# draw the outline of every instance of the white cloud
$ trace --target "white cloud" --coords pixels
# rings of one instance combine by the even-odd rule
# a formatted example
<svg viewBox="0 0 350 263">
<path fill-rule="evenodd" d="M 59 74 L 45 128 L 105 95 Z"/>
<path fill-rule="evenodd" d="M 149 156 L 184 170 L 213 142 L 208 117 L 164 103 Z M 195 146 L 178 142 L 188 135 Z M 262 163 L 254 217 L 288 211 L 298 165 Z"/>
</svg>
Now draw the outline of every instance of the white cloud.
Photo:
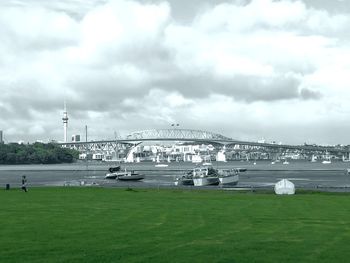
<svg viewBox="0 0 350 263">
<path fill-rule="evenodd" d="M 64 97 L 68 100 L 71 133 L 78 133 L 88 123 L 96 137 L 111 137 L 115 128 L 125 132 L 137 129 L 166 127 L 172 123 L 180 123 L 181 127 L 214 130 L 238 139 L 256 139 L 263 136 L 285 141 L 303 143 L 315 133 L 316 140 L 331 142 L 346 142 L 348 134 L 332 137 L 318 131 L 329 131 L 328 126 L 341 127 L 350 112 L 349 100 L 350 68 L 349 15 L 313 8 L 303 1 L 273 0 L 234 1 L 215 5 L 208 2 L 199 7 L 192 20 L 185 23 L 174 18 L 170 3 L 165 1 L 149 3 L 121 0 L 92 1 L 87 5 L 82 1 L 62 1 L 56 3 L 34 0 L 29 3 L 24 1 L 12 1 L 6 5 L 0 3 L 0 109 L 6 113 L 0 121 L 0 126 L 10 138 L 31 140 L 49 136 L 58 138 L 62 136 L 60 114 Z M 293 135 L 287 132 L 294 129 Z"/>
</svg>

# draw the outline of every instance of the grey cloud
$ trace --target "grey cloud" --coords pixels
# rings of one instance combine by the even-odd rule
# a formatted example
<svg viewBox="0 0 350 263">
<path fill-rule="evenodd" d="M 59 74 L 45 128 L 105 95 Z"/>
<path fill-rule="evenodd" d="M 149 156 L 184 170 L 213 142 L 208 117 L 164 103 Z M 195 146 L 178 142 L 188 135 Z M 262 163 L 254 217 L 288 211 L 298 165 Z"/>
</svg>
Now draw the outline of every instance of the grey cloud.
<svg viewBox="0 0 350 263">
<path fill-rule="evenodd" d="M 301 98 L 307 100 L 312 99 L 316 99 L 316 100 L 321 98 L 322 96 L 322 94 L 320 92 L 312 90 L 306 88 L 302 88 L 300 92 Z"/>
<path fill-rule="evenodd" d="M 249 102 L 260 101 L 272 101 L 290 99 L 294 99 L 300 97 L 298 90 L 301 81 L 293 77 L 286 77 L 282 76 L 272 77 L 264 77 L 240 75 L 233 76 L 229 78 L 219 78 L 212 76 L 209 72 L 196 75 L 187 75 L 184 72 L 171 75 L 169 79 L 157 81 L 155 86 L 168 90 L 176 90 L 187 96 L 194 98 L 206 97 L 215 93 L 230 96 L 237 100 Z"/>
</svg>

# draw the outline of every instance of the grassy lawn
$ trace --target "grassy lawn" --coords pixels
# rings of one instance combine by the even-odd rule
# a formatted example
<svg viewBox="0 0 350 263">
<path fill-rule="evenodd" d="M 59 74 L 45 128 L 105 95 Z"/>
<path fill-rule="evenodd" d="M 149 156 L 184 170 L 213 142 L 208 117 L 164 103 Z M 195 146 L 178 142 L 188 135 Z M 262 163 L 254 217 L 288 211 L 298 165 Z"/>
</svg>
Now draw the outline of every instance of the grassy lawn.
<svg viewBox="0 0 350 263">
<path fill-rule="evenodd" d="M 121 189 L 83 188 L 32 188 L 26 193 L 16 190 L 0 190 L 0 262 L 196 262 L 348 262 L 350 255 L 350 194 L 306 193 L 293 196 L 277 196 L 270 194 L 237 193 L 218 191 L 208 191 L 139 189 L 132 191 Z"/>
</svg>

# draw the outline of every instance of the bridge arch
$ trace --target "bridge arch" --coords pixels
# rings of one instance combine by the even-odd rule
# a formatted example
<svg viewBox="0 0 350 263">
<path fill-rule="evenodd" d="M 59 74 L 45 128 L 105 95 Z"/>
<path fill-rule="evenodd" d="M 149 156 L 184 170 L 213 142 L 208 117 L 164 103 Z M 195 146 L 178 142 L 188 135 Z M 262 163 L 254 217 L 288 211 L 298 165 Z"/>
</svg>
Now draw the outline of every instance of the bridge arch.
<svg viewBox="0 0 350 263">
<path fill-rule="evenodd" d="M 126 137 L 126 139 L 131 140 L 168 140 L 166 139 L 173 140 L 186 140 L 219 141 L 232 141 L 232 139 L 217 133 L 210 132 L 201 130 L 185 129 L 152 129 L 148 130 L 137 131 L 133 132 Z"/>
</svg>

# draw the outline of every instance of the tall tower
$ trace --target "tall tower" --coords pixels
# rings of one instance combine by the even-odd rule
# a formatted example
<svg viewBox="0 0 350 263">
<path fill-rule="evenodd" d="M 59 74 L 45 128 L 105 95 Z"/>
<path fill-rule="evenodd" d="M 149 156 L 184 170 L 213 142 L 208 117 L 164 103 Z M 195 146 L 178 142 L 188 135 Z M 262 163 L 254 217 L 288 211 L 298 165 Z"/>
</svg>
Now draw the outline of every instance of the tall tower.
<svg viewBox="0 0 350 263">
<path fill-rule="evenodd" d="M 64 102 L 64 109 L 63 116 L 62 121 L 63 119 L 64 136 L 64 143 L 65 143 L 69 142 L 67 140 L 68 137 L 67 136 L 68 120 L 68 117 L 66 105 L 66 102 Z"/>
</svg>

